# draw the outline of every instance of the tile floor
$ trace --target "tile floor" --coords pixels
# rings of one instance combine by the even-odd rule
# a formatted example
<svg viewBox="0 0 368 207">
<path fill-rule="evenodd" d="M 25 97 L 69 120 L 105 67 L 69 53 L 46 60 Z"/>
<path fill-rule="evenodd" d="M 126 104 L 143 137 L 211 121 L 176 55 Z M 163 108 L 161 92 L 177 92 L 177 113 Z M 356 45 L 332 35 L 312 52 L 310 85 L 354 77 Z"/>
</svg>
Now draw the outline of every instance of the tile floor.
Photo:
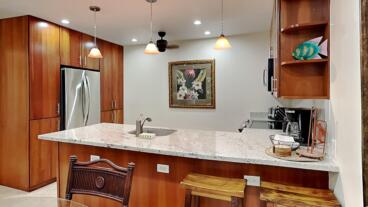
<svg viewBox="0 0 368 207">
<path fill-rule="evenodd" d="M 0 185 L 0 199 L 4 198 L 15 197 L 56 197 L 57 195 L 57 187 L 56 183 L 53 183 L 49 185 L 39 189 L 32 192 L 26 192 L 3 186 Z"/>
</svg>

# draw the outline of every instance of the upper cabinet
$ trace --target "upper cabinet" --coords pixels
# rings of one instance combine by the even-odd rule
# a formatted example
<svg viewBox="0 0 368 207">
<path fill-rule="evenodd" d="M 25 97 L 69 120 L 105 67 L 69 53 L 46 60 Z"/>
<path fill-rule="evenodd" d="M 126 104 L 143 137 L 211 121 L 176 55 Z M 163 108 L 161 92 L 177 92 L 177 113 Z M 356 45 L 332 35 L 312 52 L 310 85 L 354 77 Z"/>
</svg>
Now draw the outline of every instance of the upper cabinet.
<svg viewBox="0 0 368 207">
<path fill-rule="evenodd" d="M 61 65 L 70 66 L 89 69 L 94 70 L 99 70 L 100 66 L 99 59 L 88 58 L 89 50 L 94 46 L 94 37 L 69 29 L 65 28 L 60 28 L 60 55 Z"/>
<path fill-rule="evenodd" d="M 68 66 L 79 67 L 83 67 L 82 63 L 81 44 L 82 34 L 79 32 L 65 28 L 60 28 L 60 60 L 62 65 Z"/>
<path fill-rule="evenodd" d="M 329 99 L 330 83 L 330 54 L 326 57 L 322 56 L 322 59 L 300 60 L 295 60 L 292 55 L 293 51 L 302 43 L 315 38 L 322 37 L 320 44 L 327 39 L 329 49 L 330 33 L 330 0 L 278 0 L 278 25 L 277 29 L 278 39 L 278 52 L 273 82 L 273 94 L 277 97 L 287 99 Z"/>
<path fill-rule="evenodd" d="M 37 119 L 58 117 L 60 110 L 59 106 L 60 76 L 59 39 L 59 26 L 33 17 L 29 17 L 29 49 L 30 93 L 30 120 Z"/>
</svg>

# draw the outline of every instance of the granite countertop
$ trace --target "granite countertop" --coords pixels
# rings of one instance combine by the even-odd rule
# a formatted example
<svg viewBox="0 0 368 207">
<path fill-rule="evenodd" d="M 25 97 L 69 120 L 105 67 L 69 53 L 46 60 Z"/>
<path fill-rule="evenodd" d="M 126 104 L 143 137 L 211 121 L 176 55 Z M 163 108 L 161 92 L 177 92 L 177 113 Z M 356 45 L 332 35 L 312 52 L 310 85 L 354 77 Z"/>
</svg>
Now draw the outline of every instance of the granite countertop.
<svg viewBox="0 0 368 207">
<path fill-rule="evenodd" d="M 339 169 L 335 161 L 328 158 L 319 162 L 293 162 L 280 160 L 269 156 L 265 154 L 265 149 L 271 146 L 268 136 L 276 133 L 274 130 L 260 129 L 246 129 L 243 133 L 215 131 L 180 129 L 168 136 L 157 136 L 151 139 L 136 138 L 134 134 L 129 134 L 129 132 L 135 129 L 135 125 L 127 125 L 102 123 L 95 125 L 63 131 L 48 134 L 40 135 L 38 139 L 60 142 L 102 147 L 126 150 L 157 154 L 208 160 L 213 160 L 230 162 L 255 164 L 322 171 L 337 172 Z"/>
</svg>

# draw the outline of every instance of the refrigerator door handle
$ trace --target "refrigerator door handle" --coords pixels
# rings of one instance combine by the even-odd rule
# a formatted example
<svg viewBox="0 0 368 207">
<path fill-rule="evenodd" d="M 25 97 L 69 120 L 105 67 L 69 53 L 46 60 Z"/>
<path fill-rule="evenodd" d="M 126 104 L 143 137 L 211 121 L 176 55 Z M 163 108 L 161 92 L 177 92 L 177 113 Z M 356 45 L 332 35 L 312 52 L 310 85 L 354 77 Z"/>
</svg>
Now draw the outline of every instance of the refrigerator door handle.
<svg viewBox="0 0 368 207">
<path fill-rule="evenodd" d="M 88 97 L 87 101 L 88 99 L 87 104 L 87 111 L 85 119 L 85 125 L 89 124 L 88 123 L 90 113 L 91 103 L 91 96 L 90 81 L 88 77 L 89 76 L 85 76 L 87 89 L 87 97 Z"/>
<path fill-rule="evenodd" d="M 82 97 L 82 111 L 83 125 L 85 126 L 87 125 L 87 121 L 86 119 L 87 115 L 86 106 L 87 87 L 88 87 L 87 84 L 85 72 L 83 72 L 82 79 L 82 94 L 81 99 Z"/>
</svg>

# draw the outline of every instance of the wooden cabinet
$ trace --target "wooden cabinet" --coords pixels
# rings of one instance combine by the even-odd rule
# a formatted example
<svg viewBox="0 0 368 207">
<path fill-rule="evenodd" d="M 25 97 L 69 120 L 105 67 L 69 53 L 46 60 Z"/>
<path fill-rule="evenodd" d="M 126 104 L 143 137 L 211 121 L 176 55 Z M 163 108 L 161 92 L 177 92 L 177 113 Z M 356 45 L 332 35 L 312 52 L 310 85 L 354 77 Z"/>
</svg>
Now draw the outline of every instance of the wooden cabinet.
<svg viewBox="0 0 368 207">
<path fill-rule="evenodd" d="M 123 58 L 123 47 L 118 45 L 113 45 L 112 52 L 112 57 L 113 65 L 112 70 L 113 68 L 112 74 L 113 72 L 112 79 L 112 83 L 113 103 L 114 109 L 123 109 Z"/>
<path fill-rule="evenodd" d="M 60 59 L 61 65 L 77 67 L 83 67 L 82 62 L 81 45 L 82 33 L 70 29 L 64 28 L 60 28 Z"/>
<path fill-rule="evenodd" d="M 36 137 L 40 134 L 59 131 L 60 69 L 61 65 L 95 70 L 99 70 L 100 59 L 91 59 L 87 57 L 90 49 L 93 45 L 93 37 L 77 32 L 31 16 L 24 16 L 14 18 L 0 19 L 0 69 L 1 73 L 0 82 L 0 185 L 28 191 L 41 187 L 55 180 L 57 167 L 55 165 L 57 144 L 40 140 Z M 101 122 L 123 123 L 123 48 L 102 40 L 101 49 L 105 58 L 101 60 Z"/>
<path fill-rule="evenodd" d="M 38 119 L 55 117 L 59 117 L 59 107 L 60 75 L 59 40 L 59 26 L 53 24 L 42 20 L 31 17 L 29 17 L 29 55 L 30 87 L 30 119 Z"/>
<path fill-rule="evenodd" d="M 0 184 L 10 187 L 27 191 L 40 187 L 54 181 L 56 177 L 56 168 L 57 144 L 44 142 L 37 139 L 37 135 L 43 133 L 57 131 L 59 124 L 58 112 L 60 68 L 59 55 L 59 26 L 30 16 L 19 17 L 0 20 L 0 44 L 2 48 L 0 52 L 0 69 L 1 73 L 0 82 Z"/>
<path fill-rule="evenodd" d="M 28 162 L 29 148 L 28 135 L 29 137 L 29 85 L 28 54 L 28 17 L 19 17 L 15 18 L 4 19 L 0 20 L 0 43 L 1 47 L 0 54 L 0 69 L 1 73 L 0 78 L 0 184 L 14 188 L 26 190 L 29 182 Z"/>
<path fill-rule="evenodd" d="M 94 46 L 94 38 L 91 36 L 84 34 L 82 34 L 81 50 L 83 61 L 83 68 L 85 68 L 95 70 L 99 70 L 99 61 L 101 60 L 94 58 L 89 58 L 88 55 L 90 51 Z"/>
<path fill-rule="evenodd" d="M 101 67 L 100 71 L 101 75 L 101 122 L 116 123 L 123 123 L 123 77 L 124 73 L 123 68 L 123 47 L 118 45 L 113 44 L 102 40 L 98 41 L 102 53 L 104 57 L 100 62 Z"/>
<path fill-rule="evenodd" d="M 49 119 L 34 120 L 30 121 L 30 188 L 33 189 L 39 186 L 49 182 L 55 180 L 56 176 L 57 162 L 57 142 L 44 141 L 38 139 L 38 135 L 48 133 L 59 131 L 59 118 L 53 118 Z"/>
<path fill-rule="evenodd" d="M 101 88 L 100 93 L 101 91 L 101 111 L 108 111 L 113 109 L 113 93 L 112 91 L 113 85 L 112 81 L 113 77 L 113 60 L 112 62 L 113 57 L 112 52 L 113 44 L 105 41 L 100 40 L 99 43 L 101 51 L 103 55 L 103 59 L 100 60 L 101 65 L 100 72 L 100 77 L 101 83 L 100 81 Z"/>
<path fill-rule="evenodd" d="M 122 124 L 124 123 L 124 119 L 123 110 L 109 110 L 111 111 L 107 111 L 101 112 L 101 122 L 104 123 L 113 123 Z"/>
<path fill-rule="evenodd" d="M 99 70 L 100 66 L 99 59 L 94 59 L 88 57 L 90 50 L 94 45 L 94 38 L 91 36 L 69 29 L 65 28 L 60 28 L 60 57 L 61 65 L 83 68 L 94 70 Z"/>
<path fill-rule="evenodd" d="M 305 60 L 294 60 L 292 53 L 299 44 L 317 37 L 323 37 L 322 41 L 326 40 L 330 41 L 330 0 L 323 1 L 317 0 L 295 0 L 291 1 L 285 0 L 280 0 L 278 5 L 279 11 L 277 32 L 278 36 L 278 59 L 276 65 L 273 91 L 276 97 L 288 99 L 329 99 L 330 93 L 330 60 L 328 56 L 321 59 Z"/>
</svg>

